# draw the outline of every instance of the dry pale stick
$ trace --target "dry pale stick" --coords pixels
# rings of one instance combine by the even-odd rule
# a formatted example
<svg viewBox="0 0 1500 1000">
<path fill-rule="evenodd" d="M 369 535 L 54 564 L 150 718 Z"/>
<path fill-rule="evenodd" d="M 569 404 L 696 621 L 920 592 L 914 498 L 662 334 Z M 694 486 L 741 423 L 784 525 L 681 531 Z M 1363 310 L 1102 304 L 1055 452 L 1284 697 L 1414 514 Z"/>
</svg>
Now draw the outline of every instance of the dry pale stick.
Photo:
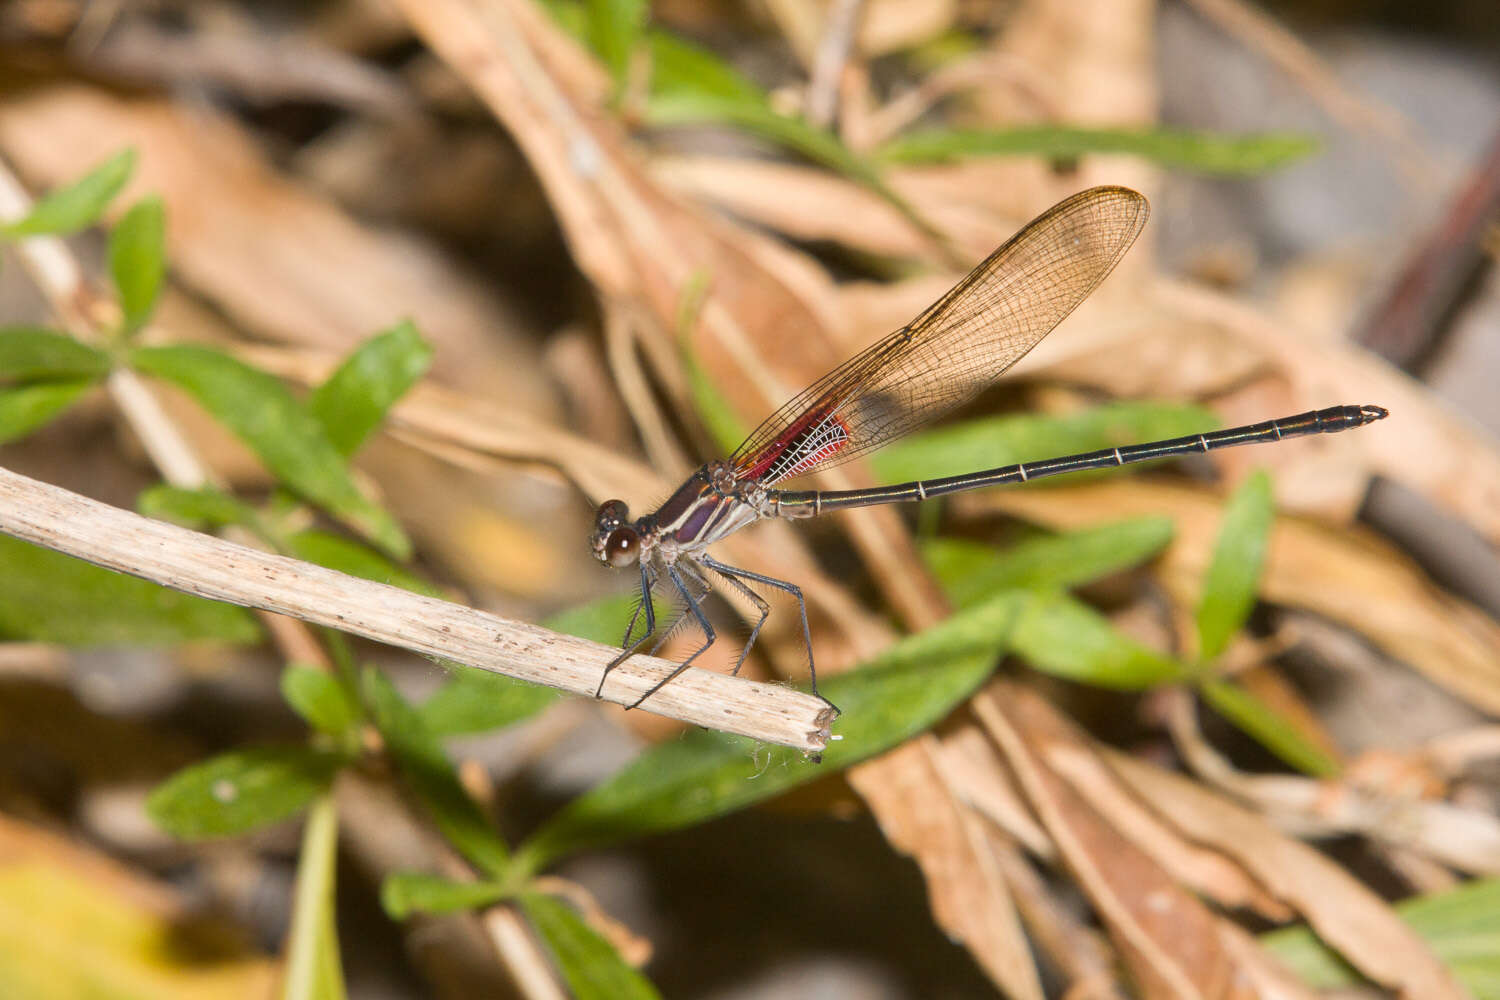
<svg viewBox="0 0 1500 1000">
<path fill-rule="evenodd" d="M 614 648 L 240 545 L 116 508 L 0 468 L 0 532 L 191 594 L 286 615 L 399 647 L 592 697 L 604 666 L 616 655 Z M 654 695 L 643 708 L 664 716 L 817 754 L 827 746 L 831 714 L 825 702 L 791 688 L 693 669 Z M 677 667 L 655 657 L 635 656 L 612 675 L 608 700 L 630 704 Z"/>
</svg>

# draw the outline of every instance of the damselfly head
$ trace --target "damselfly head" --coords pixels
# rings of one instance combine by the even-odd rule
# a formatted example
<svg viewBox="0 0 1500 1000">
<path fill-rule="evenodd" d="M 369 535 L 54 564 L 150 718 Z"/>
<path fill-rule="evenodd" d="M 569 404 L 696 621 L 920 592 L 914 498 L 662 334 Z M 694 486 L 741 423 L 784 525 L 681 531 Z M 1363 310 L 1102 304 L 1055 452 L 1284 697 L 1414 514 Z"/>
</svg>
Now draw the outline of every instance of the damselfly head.
<svg viewBox="0 0 1500 1000">
<path fill-rule="evenodd" d="M 639 533 L 629 522 L 629 509 L 622 500 L 609 500 L 599 506 L 596 516 L 596 527 L 591 539 L 591 545 L 596 558 L 612 567 L 621 568 L 633 565 L 639 557 L 640 545 Z"/>
</svg>

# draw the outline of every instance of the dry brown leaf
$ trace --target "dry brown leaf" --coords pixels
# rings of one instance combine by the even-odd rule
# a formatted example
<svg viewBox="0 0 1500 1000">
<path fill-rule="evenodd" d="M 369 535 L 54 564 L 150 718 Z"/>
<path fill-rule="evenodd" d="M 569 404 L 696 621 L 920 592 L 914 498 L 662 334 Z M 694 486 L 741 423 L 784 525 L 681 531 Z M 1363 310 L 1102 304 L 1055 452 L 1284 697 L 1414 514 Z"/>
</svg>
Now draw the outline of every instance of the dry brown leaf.
<svg viewBox="0 0 1500 1000">
<path fill-rule="evenodd" d="M 1229 953 L 1222 947 L 1215 916 L 1195 897 L 1183 889 L 1149 855 L 1127 839 L 1051 768 L 1050 761 L 1061 749 L 1088 752 L 1080 737 L 1039 697 L 1021 686 L 999 681 L 973 700 L 974 710 L 1003 753 L 1069 869 L 1107 927 L 1144 997 L 1177 999 L 1251 997 Z"/>
<path fill-rule="evenodd" d="M 1283 516 L 1275 521 L 1259 593 L 1268 602 L 1308 610 L 1354 629 L 1390 655 L 1412 665 L 1430 679 L 1490 715 L 1500 714 L 1500 626 L 1472 605 L 1437 588 L 1413 562 L 1384 541 L 1366 532 L 1335 530 L 1304 519 Z M 1181 606 L 1195 607 L 1222 516 L 1222 499 L 1212 492 L 1139 476 L 1071 487 L 996 491 L 955 501 L 955 508 L 968 515 L 1000 511 L 1056 528 L 1071 528 L 1134 516 L 1166 515 L 1175 522 L 1174 541 L 1158 562 L 1158 572 Z M 1277 449 L 1298 449 L 1302 442 L 1286 442 Z"/>
<path fill-rule="evenodd" d="M 980 818 L 958 803 L 948 787 L 936 739 L 926 735 L 846 772 L 850 782 L 870 806 L 892 847 L 912 856 L 923 871 L 935 921 L 952 938 L 964 944 L 997 985 L 1017 1000 L 1041 1000 L 1044 994 L 1013 904 L 995 863 Z"/>
<path fill-rule="evenodd" d="M 1341 868 L 1310 847 L 1282 835 L 1260 818 L 1195 782 L 1123 754 L 1109 752 L 1106 759 L 1143 801 L 1151 803 L 1160 815 L 1190 837 L 1236 858 L 1273 893 L 1302 913 L 1320 937 L 1368 977 L 1412 1000 L 1456 1000 L 1470 996 L 1420 939 L 1387 904 Z"/>
<path fill-rule="evenodd" d="M 1224 855 L 1191 843 L 1132 796 L 1092 752 L 1081 746 L 1056 744 L 1046 752 L 1048 765 L 1100 814 L 1101 818 L 1149 856 L 1183 886 L 1224 906 L 1250 909 L 1269 921 L 1284 922 L 1293 914 Z"/>
<path fill-rule="evenodd" d="M 1500 546 L 1500 448 L 1475 427 L 1446 411 L 1424 386 L 1366 352 L 1339 341 L 1313 337 L 1270 318 L 1218 292 L 1178 282 L 1159 281 L 1152 296 L 1184 319 L 1213 323 L 1261 351 L 1292 388 L 1292 397 L 1320 406 L 1341 403 L 1376 403 L 1390 409 L 1392 416 L 1378 426 L 1349 437 L 1358 444 L 1326 444 L 1300 453 L 1300 463 L 1278 457 L 1278 494 L 1283 500 L 1327 492 L 1320 484 L 1332 475 L 1327 459 L 1331 455 L 1359 455 L 1361 466 L 1410 487 L 1466 522 L 1494 546 Z M 1248 400 L 1249 412 L 1226 407 L 1226 417 L 1250 420 L 1269 416 L 1256 400 Z M 1241 463 L 1272 461 L 1258 454 L 1234 456 Z"/>
<path fill-rule="evenodd" d="M 1056 855 L 1055 848 L 1047 834 L 1038 824 L 1024 798 L 994 747 L 979 727 L 970 720 L 951 725 L 940 737 L 943 770 L 948 783 L 964 803 L 988 819 L 1039 859 L 1052 860 Z"/>
<path fill-rule="evenodd" d="M 46 185 L 74 178 L 81 164 L 98 162 L 123 147 L 134 146 L 139 154 L 136 176 L 127 194 L 113 203 L 122 212 L 136 193 L 159 192 L 166 199 L 169 261 L 174 275 L 258 336 L 341 352 L 406 316 L 438 347 L 433 371 L 461 386 L 507 399 L 515 408 L 544 415 L 556 409 L 551 393 L 533 374 L 540 368 L 534 348 L 502 305 L 476 281 L 465 276 L 427 242 L 361 224 L 335 206 L 274 173 L 247 133 L 231 119 L 201 107 L 190 108 L 158 100 L 124 100 L 78 86 L 49 89 L 0 104 L 0 146 L 27 175 Z"/>
<path fill-rule="evenodd" d="M 1069 984 L 1064 996 L 1069 1000 L 1122 1000 L 1123 994 L 1118 981 L 1119 968 L 1107 938 L 1087 922 L 1087 918 L 1073 902 L 1048 886 L 1007 836 L 992 828 L 988 834 L 991 850 L 1034 942 Z"/>
</svg>

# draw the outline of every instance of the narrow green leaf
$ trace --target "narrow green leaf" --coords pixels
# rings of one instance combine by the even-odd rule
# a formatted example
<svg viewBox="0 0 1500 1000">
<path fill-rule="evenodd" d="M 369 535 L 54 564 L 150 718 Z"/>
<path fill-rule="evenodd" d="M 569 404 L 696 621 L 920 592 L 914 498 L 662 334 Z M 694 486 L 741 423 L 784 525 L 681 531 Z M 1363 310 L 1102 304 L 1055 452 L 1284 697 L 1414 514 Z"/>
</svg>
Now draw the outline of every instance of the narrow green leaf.
<svg viewBox="0 0 1500 1000">
<path fill-rule="evenodd" d="M 338 821 L 332 795 L 324 795 L 313 804 L 304 829 L 297 871 L 292 919 L 288 934 L 283 1000 L 342 1000 L 346 995 L 340 959 L 335 917 L 336 864 Z"/>
<path fill-rule="evenodd" d="M 430 596 L 442 596 L 438 588 L 401 568 L 380 554 L 357 542 L 316 529 L 308 529 L 291 534 L 284 539 L 289 553 L 299 559 L 310 562 L 354 576 L 387 584 Z"/>
<path fill-rule="evenodd" d="M 336 678 L 327 671 L 310 666 L 293 664 L 282 672 L 280 684 L 283 697 L 298 714 L 317 730 L 334 735 L 346 734 L 359 720 L 359 709 Z"/>
<path fill-rule="evenodd" d="M 1263 133 L 1238 136 L 1164 129 L 1100 129 L 1059 126 L 1028 126 L 997 130 L 934 130 L 904 135 L 879 148 L 875 156 L 886 163 L 922 163 L 978 156 L 1011 155 L 1036 155 L 1056 159 L 1072 159 L 1089 154 L 1126 154 L 1139 156 L 1169 167 L 1213 174 L 1245 174 L 1269 171 L 1306 157 L 1319 148 L 1315 136 L 1290 133 Z"/>
<path fill-rule="evenodd" d="M 364 671 L 364 693 L 377 726 L 402 774 L 448 841 L 482 870 L 492 875 L 502 875 L 509 867 L 509 851 L 499 835 L 462 787 L 452 766 L 438 741 L 426 728 L 419 714 L 411 708 L 385 676 L 371 667 Z"/>
<path fill-rule="evenodd" d="M 1228 504 L 1213 557 L 1205 577 L 1203 595 L 1197 616 L 1201 662 L 1211 661 L 1222 653 L 1235 633 L 1241 629 L 1254 606 L 1274 518 L 1274 506 L 1269 475 L 1257 470 L 1236 492 Z"/>
<path fill-rule="evenodd" d="M 461 882 L 422 872 L 398 871 L 387 876 L 382 883 L 380 896 L 383 909 L 392 920 L 402 921 L 416 913 L 441 914 L 487 906 L 506 897 L 510 893 L 503 884 L 492 881 L 475 881 Z"/>
<path fill-rule="evenodd" d="M 425 726 L 434 736 L 447 737 L 499 729 L 527 719 L 557 701 L 562 694 L 555 689 L 516 680 L 489 671 L 454 664 L 455 675 L 423 703 L 418 710 Z"/>
<path fill-rule="evenodd" d="M 211 487 L 189 489 L 160 484 L 148 488 L 138 495 L 136 502 L 137 511 L 145 516 L 169 521 L 197 529 L 221 527 L 232 524 L 252 524 L 257 519 L 254 510 L 234 497 Z"/>
<path fill-rule="evenodd" d="M 1239 685 L 1229 681 L 1208 679 L 1199 686 L 1204 698 L 1213 709 L 1286 763 L 1308 775 L 1321 778 L 1333 777 L 1341 771 L 1339 763 L 1319 747 L 1302 736 L 1295 727 L 1254 694 Z"/>
<path fill-rule="evenodd" d="M 661 95 L 692 93 L 750 102 L 769 103 L 769 96 L 764 89 L 711 51 L 665 31 L 647 31 L 652 63 L 651 93 Z"/>
<path fill-rule="evenodd" d="M 126 334 L 137 330 L 145 324 L 153 310 L 161 289 L 165 272 L 165 208 L 160 198 L 152 196 L 139 201 L 123 216 L 110 233 L 109 258 L 111 273 L 120 297 Z"/>
<path fill-rule="evenodd" d="M 598 600 L 557 613 L 541 623 L 551 630 L 606 644 L 619 644 L 622 640 L 625 629 L 638 601 L 638 591 L 631 591 Z M 658 599 L 652 603 L 659 622 L 671 611 L 668 603 Z"/>
<path fill-rule="evenodd" d="M 957 607 L 967 607 L 1003 589 L 1050 589 L 1080 585 L 1148 561 L 1170 542 L 1174 527 L 1170 518 L 1144 517 L 1030 540 L 1003 549 L 968 541 L 938 538 L 921 543 L 923 558 L 942 582 L 949 597 Z"/>
<path fill-rule="evenodd" d="M 0 389 L 0 443 L 19 439 L 41 428 L 57 417 L 89 390 L 96 382 L 91 379 L 71 379 L 67 380 L 40 382 Z"/>
<path fill-rule="evenodd" d="M 21 380 L 44 378 L 99 377 L 109 370 L 109 360 L 106 354 L 58 331 L 29 327 L 0 327 L 0 379 L 10 378 Z"/>
<path fill-rule="evenodd" d="M 651 53 L 651 92 L 666 94 L 684 92 L 751 101 L 768 101 L 768 96 L 764 90 L 711 51 L 665 31 L 647 30 L 646 35 Z M 579 41 L 590 45 L 590 13 L 583 2 L 576 0 L 543 0 L 543 5 L 562 29 Z"/>
<path fill-rule="evenodd" d="M 651 983 L 622 959 L 617 952 L 568 906 L 552 897 L 536 893 L 527 893 L 521 899 L 524 912 L 544 940 L 574 1000 L 659 1000 L 659 994 Z"/>
<path fill-rule="evenodd" d="M 1142 690 L 1162 684 L 1180 682 L 1193 675 L 1189 666 L 1143 645 L 1117 631 L 1103 616 L 1087 605 L 1062 593 L 1035 596 L 1017 620 L 1008 646 L 1035 670 L 1068 680 L 1121 690 Z"/>
<path fill-rule="evenodd" d="M 1448 891 L 1406 900 L 1395 906 L 1398 914 L 1428 945 L 1478 1000 L 1500 1000 L 1500 879 L 1490 878 L 1470 882 Z M 1262 934 L 1260 942 L 1312 988 L 1325 991 L 1362 984 L 1362 977 L 1325 945 L 1305 925 Z"/>
<path fill-rule="evenodd" d="M 30 213 L 20 220 L 0 225 L 0 236 L 13 238 L 49 234 L 65 235 L 83 229 L 97 221 L 107 205 L 124 186 L 133 171 L 136 155 L 131 148 L 116 154 L 72 185 L 56 190 L 37 202 Z"/>
<path fill-rule="evenodd" d="M 623 86 L 629 70 L 632 55 L 640 43 L 648 11 L 647 4 L 642 0 L 587 0 L 585 7 L 587 14 L 587 34 L 590 47 L 608 69 L 618 88 Z"/>
<path fill-rule="evenodd" d="M 107 570 L 56 552 L 0 534 L 0 637 L 85 646 L 123 644 L 168 645 L 191 640 L 212 639 L 237 643 L 257 642 L 261 634 L 255 619 L 242 608 L 183 594 L 143 580 Z"/>
<path fill-rule="evenodd" d="M 1108 404 L 1091 410 L 1060 416 L 1019 415 L 984 418 L 912 435 L 871 455 L 871 464 L 882 481 L 895 482 L 949 475 L 1207 431 L 1216 427 L 1216 418 L 1210 411 L 1194 406 L 1132 401 Z M 1096 473 L 1077 473 L 1056 482 L 1073 481 Z"/>
<path fill-rule="evenodd" d="M 245 749 L 226 753 L 182 770 L 152 791 L 147 801 L 147 812 L 161 828 L 182 839 L 198 839 L 239 834 L 283 820 L 301 810 L 325 789 L 344 759 L 340 755 L 300 746 Z"/>
<path fill-rule="evenodd" d="M 309 409 L 322 426 L 327 437 L 344 456 L 352 455 L 380 423 L 391 406 L 419 380 L 429 367 L 433 352 L 411 321 L 403 321 L 394 327 L 369 339 L 353 352 L 325 383 L 314 391 L 309 399 Z"/>
<path fill-rule="evenodd" d="M 679 739 L 652 747 L 614 776 L 571 802 L 532 837 L 516 856 L 519 871 L 536 871 L 565 855 L 652 833 L 682 828 L 743 808 L 882 751 L 928 728 L 969 695 L 989 674 L 1011 628 L 1032 598 L 1027 594 L 1004 594 L 893 646 L 863 668 L 825 680 L 820 688 L 844 711 L 834 728 L 841 739 L 830 743 L 820 766 L 788 748 L 761 746 L 748 739 L 705 730 L 689 732 Z"/>
<path fill-rule="evenodd" d="M 279 380 L 214 349 L 191 345 L 137 348 L 130 353 L 130 363 L 140 370 L 177 384 L 251 447 L 282 483 L 307 499 L 319 504 L 373 539 L 380 547 L 402 559 L 409 554 L 410 544 L 392 517 L 358 492 L 343 459 L 314 419 Z"/>
</svg>

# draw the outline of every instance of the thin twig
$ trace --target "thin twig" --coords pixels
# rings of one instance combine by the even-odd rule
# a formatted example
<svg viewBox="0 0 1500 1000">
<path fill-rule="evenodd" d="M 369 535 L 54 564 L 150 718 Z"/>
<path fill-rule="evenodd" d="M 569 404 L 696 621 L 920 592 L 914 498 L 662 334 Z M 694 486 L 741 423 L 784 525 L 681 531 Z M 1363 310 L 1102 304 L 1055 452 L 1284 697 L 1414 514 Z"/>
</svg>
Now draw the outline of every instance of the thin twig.
<svg viewBox="0 0 1500 1000">
<path fill-rule="evenodd" d="M 832 123 L 837 104 L 840 79 L 852 48 L 855 33 L 863 6 L 862 0 L 834 0 L 828 13 L 815 55 L 804 110 L 805 116 L 810 123 L 825 128 Z"/>
<path fill-rule="evenodd" d="M 449 659 L 523 680 L 591 696 L 614 650 L 609 647 L 236 544 L 128 512 L 0 468 L 0 531 L 95 563 L 192 594 L 287 615 L 435 657 Z M 823 701 L 795 690 L 691 668 L 645 701 L 644 710 L 691 723 L 815 753 L 825 749 L 831 712 Z M 677 667 L 670 661 L 636 655 L 612 673 L 603 699 L 629 705 Z"/>
</svg>

